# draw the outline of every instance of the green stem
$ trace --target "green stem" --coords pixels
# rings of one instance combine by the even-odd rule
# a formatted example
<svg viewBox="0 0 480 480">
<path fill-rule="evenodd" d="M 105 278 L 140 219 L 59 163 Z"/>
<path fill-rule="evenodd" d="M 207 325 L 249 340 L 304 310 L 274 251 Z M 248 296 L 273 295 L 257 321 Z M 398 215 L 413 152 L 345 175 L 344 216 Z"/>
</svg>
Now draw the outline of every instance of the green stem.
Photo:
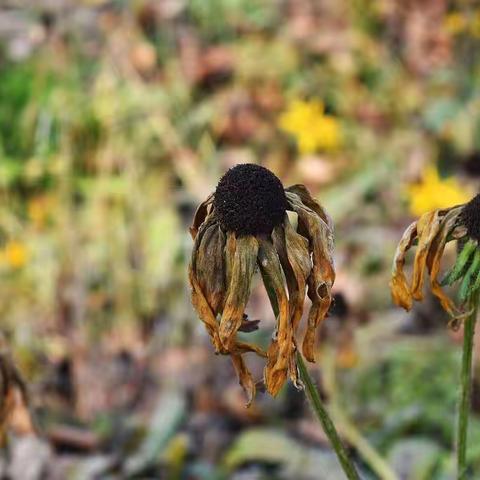
<svg viewBox="0 0 480 480">
<path fill-rule="evenodd" d="M 306 392 L 312 408 L 321 424 L 324 431 L 330 441 L 333 448 L 346 475 L 349 480 L 361 480 L 341 441 L 334 425 L 321 401 L 319 394 L 309 374 L 301 353 L 297 351 L 296 356 L 300 376 L 305 386 Z M 275 316 L 278 320 L 279 312 L 278 302 L 268 276 L 262 274 L 263 281 Z"/>
<path fill-rule="evenodd" d="M 360 480 L 358 474 L 346 450 L 341 441 L 334 425 L 321 401 L 319 394 L 309 374 L 301 354 L 297 351 L 297 363 L 302 381 L 304 382 L 307 396 L 310 401 L 313 410 L 321 424 L 323 429 L 336 453 L 340 463 L 348 479 L 353 480 Z"/>
<path fill-rule="evenodd" d="M 466 456 L 467 442 L 468 424 L 470 409 L 472 377 L 472 361 L 475 326 L 478 309 L 478 296 L 469 302 L 472 309 L 471 315 L 465 320 L 464 329 L 461 375 L 461 387 L 459 408 L 458 412 L 457 435 L 457 480 L 463 480 L 467 479 L 467 471 Z"/>
</svg>

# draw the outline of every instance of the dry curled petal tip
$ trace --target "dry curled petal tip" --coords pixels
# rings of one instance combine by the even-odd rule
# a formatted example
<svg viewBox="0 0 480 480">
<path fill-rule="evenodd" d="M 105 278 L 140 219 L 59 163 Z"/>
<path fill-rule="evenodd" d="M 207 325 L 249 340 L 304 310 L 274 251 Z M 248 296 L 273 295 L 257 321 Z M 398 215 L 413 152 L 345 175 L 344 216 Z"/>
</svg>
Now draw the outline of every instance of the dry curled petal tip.
<svg viewBox="0 0 480 480">
<path fill-rule="evenodd" d="M 467 311 L 453 317 L 449 320 L 448 324 L 448 328 L 452 330 L 453 331 L 458 331 L 460 327 L 469 316 L 473 313 L 473 309 L 471 309 Z"/>
</svg>

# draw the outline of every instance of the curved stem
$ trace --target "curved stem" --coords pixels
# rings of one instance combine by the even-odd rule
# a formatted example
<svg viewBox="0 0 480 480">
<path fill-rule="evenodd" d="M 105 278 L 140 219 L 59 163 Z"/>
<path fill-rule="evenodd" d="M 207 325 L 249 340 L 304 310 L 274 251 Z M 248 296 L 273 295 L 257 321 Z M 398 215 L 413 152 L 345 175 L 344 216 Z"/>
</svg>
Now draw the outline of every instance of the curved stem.
<svg viewBox="0 0 480 480">
<path fill-rule="evenodd" d="M 309 374 L 301 354 L 297 351 L 297 363 L 302 381 L 304 382 L 307 396 L 310 401 L 313 410 L 321 424 L 323 429 L 336 453 L 344 472 L 349 480 L 360 480 L 358 474 L 346 450 L 341 441 L 333 423 L 321 401 L 318 391 L 313 382 Z"/>
<path fill-rule="evenodd" d="M 306 392 L 312 408 L 317 417 L 335 452 L 338 458 L 342 468 L 346 476 L 349 480 L 361 480 L 346 450 L 342 443 L 334 425 L 321 401 L 318 391 L 314 384 L 312 379 L 309 374 L 301 353 L 297 350 L 296 355 L 297 364 L 301 379 L 304 383 Z M 268 295 L 275 316 L 278 320 L 279 311 L 278 302 L 272 286 L 268 276 L 263 276 L 264 285 Z"/>
<path fill-rule="evenodd" d="M 472 366 L 473 347 L 474 341 L 475 326 L 478 308 L 478 297 L 476 296 L 470 303 L 472 310 L 471 315 L 465 320 L 462 357 L 461 374 L 461 383 L 460 400 L 458 412 L 457 435 L 456 444 L 457 442 L 457 480 L 463 480 L 467 478 L 467 471 L 466 456 L 467 442 L 468 424 L 471 400 Z"/>
</svg>

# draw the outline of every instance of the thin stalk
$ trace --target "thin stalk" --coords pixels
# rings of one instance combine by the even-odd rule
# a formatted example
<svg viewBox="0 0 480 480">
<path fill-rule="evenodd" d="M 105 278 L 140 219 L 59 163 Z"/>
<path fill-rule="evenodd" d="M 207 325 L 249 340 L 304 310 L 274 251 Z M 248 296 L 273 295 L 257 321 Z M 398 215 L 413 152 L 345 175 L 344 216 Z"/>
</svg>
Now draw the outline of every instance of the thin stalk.
<svg viewBox="0 0 480 480">
<path fill-rule="evenodd" d="M 468 424 L 471 402 L 472 368 L 472 362 L 475 326 L 477 316 L 479 300 L 477 294 L 470 302 L 472 309 L 471 315 L 465 320 L 462 357 L 461 374 L 461 384 L 460 399 L 458 413 L 456 448 L 457 452 L 457 480 L 463 480 L 467 479 L 467 473 L 466 454 L 467 444 Z"/>
<path fill-rule="evenodd" d="M 309 374 L 302 355 L 297 351 L 297 363 L 302 381 L 304 383 L 308 399 L 310 400 L 311 406 L 331 444 L 336 453 L 340 463 L 347 478 L 351 480 L 359 480 L 360 478 L 346 450 L 342 443 L 334 425 L 328 413 L 323 405 L 318 392 Z"/>
<path fill-rule="evenodd" d="M 309 374 L 301 353 L 297 351 L 296 356 L 300 376 L 305 386 L 307 397 L 310 402 L 312 409 L 316 415 L 336 454 L 343 470 L 346 476 L 349 480 L 361 480 L 346 450 L 342 443 L 334 425 L 321 401 L 318 391 L 315 386 L 312 379 Z M 278 301 L 269 279 L 267 275 L 262 275 L 263 282 L 267 292 L 275 316 L 278 320 L 279 312 Z"/>
</svg>

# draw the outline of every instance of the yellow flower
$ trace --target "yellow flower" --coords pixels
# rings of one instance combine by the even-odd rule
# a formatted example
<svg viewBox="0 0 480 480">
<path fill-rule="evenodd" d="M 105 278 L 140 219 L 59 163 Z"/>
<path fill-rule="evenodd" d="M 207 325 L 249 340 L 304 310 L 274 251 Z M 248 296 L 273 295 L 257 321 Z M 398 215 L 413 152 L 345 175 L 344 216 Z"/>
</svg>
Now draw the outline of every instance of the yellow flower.
<svg viewBox="0 0 480 480">
<path fill-rule="evenodd" d="M 431 166 L 426 169 L 424 176 L 421 182 L 408 186 L 408 194 L 410 205 L 410 212 L 415 216 L 419 216 L 430 211 L 450 207 L 467 202 L 470 197 L 469 192 L 462 188 L 458 181 L 454 178 L 441 179 L 436 168 Z"/>
<path fill-rule="evenodd" d="M 454 35 L 464 32 L 467 26 L 467 21 L 464 14 L 458 12 L 453 12 L 447 15 L 444 20 L 443 24 L 446 31 L 451 34 Z"/>
<path fill-rule="evenodd" d="M 289 133 L 295 137 L 299 149 L 302 154 L 312 153 L 321 150 L 332 151 L 338 149 L 342 144 L 341 127 L 339 122 L 334 116 L 324 114 L 324 106 L 322 102 L 318 101 L 307 101 L 296 100 L 290 103 L 288 108 L 280 117 L 278 122 L 281 129 Z"/>
<path fill-rule="evenodd" d="M 26 263 L 28 259 L 28 253 L 27 249 L 24 244 L 17 241 L 9 241 L 0 252 L 0 257 L 1 263 L 5 264 L 10 267 L 16 269 L 23 267 Z"/>
</svg>

